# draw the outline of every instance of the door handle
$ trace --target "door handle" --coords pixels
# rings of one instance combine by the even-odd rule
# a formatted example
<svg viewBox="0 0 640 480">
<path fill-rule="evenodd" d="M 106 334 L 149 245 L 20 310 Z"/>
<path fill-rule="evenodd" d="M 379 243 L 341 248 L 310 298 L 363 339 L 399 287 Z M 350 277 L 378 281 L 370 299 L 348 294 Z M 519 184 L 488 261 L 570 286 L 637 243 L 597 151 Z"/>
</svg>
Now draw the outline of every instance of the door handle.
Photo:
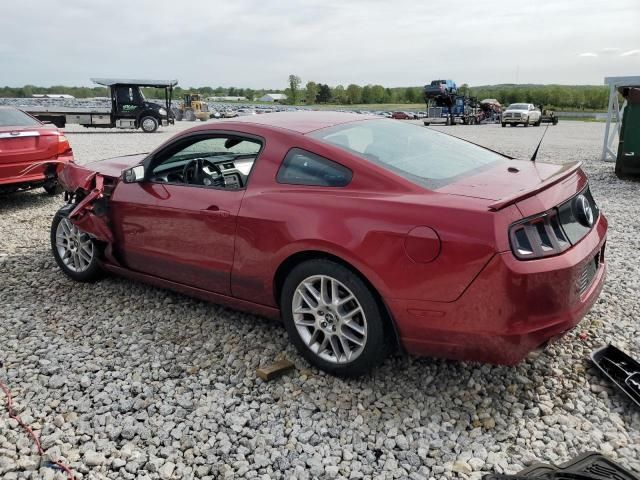
<svg viewBox="0 0 640 480">
<path fill-rule="evenodd" d="M 635 152 L 628 152 L 623 154 L 626 156 L 635 156 Z"/>
<path fill-rule="evenodd" d="M 212 205 L 202 210 L 202 212 L 207 214 L 207 216 L 215 217 L 220 218 L 227 218 L 230 216 L 230 212 L 221 209 L 217 206 L 216 205 Z"/>
</svg>

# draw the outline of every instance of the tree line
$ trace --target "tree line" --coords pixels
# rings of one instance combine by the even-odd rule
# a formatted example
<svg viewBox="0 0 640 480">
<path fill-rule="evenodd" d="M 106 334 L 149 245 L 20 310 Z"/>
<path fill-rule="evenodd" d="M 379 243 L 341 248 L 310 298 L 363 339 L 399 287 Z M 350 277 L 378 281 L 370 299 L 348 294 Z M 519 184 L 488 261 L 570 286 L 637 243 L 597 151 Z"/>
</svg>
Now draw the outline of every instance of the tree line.
<svg viewBox="0 0 640 480">
<path fill-rule="evenodd" d="M 289 103 L 310 105 L 319 104 L 353 105 L 362 104 L 372 105 L 379 104 L 418 104 L 424 102 L 423 87 L 387 87 L 377 84 L 359 85 L 355 84 L 330 86 L 325 83 L 310 81 L 303 85 L 299 76 L 289 75 L 287 88 L 283 90 L 222 87 L 174 88 L 173 98 L 179 99 L 187 92 L 197 92 L 206 97 L 213 96 L 243 96 L 250 100 L 256 100 L 266 93 L 270 92 L 287 94 Z M 470 87 L 465 84 L 460 87 L 460 92 L 480 99 L 493 98 L 504 104 L 519 102 L 541 104 L 552 108 L 570 110 L 607 110 L 608 90 L 606 86 L 560 85 L 518 85 L 510 84 Z M 62 86 L 42 87 L 28 85 L 21 87 L 0 87 L 0 97 L 30 97 L 34 94 L 59 93 L 72 95 L 77 98 L 106 97 L 109 93 L 107 87 L 74 87 Z M 144 93 L 147 98 L 164 98 L 164 89 L 145 88 Z"/>
</svg>

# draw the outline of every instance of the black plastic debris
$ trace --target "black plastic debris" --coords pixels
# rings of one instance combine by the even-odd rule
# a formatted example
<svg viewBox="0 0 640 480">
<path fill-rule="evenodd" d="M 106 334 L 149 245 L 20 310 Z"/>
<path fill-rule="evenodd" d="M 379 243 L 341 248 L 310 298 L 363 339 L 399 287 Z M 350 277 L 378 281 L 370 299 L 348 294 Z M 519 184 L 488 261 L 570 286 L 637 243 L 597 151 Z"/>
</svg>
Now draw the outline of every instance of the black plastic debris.
<svg viewBox="0 0 640 480">
<path fill-rule="evenodd" d="M 529 467 L 514 475 L 489 474 L 484 476 L 482 480 L 528 480 L 532 478 L 536 478 L 546 480 L 640 480 L 640 478 L 597 452 L 587 452 L 563 464 L 558 466 L 550 464 L 536 464 Z"/>
<path fill-rule="evenodd" d="M 597 350 L 591 354 L 591 358 L 594 364 L 616 385 L 634 401 L 640 407 L 640 364 L 625 353 L 612 345 L 608 345 Z"/>
</svg>

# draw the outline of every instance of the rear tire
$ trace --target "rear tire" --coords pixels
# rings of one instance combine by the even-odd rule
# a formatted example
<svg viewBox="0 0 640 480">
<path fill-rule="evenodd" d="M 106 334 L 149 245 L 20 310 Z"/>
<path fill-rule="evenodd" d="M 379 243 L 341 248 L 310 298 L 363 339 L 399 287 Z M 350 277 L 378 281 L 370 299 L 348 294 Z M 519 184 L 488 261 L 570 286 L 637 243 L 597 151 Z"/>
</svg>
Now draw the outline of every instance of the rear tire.
<svg viewBox="0 0 640 480">
<path fill-rule="evenodd" d="M 98 257 L 100 248 L 89 235 L 78 230 L 68 219 L 71 208 L 65 206 L 56 213 L 52 222 L 50 237 L 52 252 L 56 262 L 65 275 L 78 282 L 91 282 L 100 278 L 103 274 Z"/>
<path fill-rule="evenodd" d="M 61 194 L 63 192 L 63 188 L 60 184 L 57 180 L 57 179 L 43 185 L 43 188 L 48 195 L 53 196 Z"/>
<path fill-rule="evenodd" d="M 141 129 L 146 133 L 151 133 L 155 132 L 158 128 L 159 124 L 158 120 L 154 117 L 150 116 L 146 116 L 141 119 L 140 124 Z"/>
<path fill-rule="evenodd" d="M 297 265 L 286 277 L 280 298 L 281 312 L 291 342 L 308 362 L 329 373 L 341 376 L 355 377 L 365 374 L 385 359 L 389 349 L 385 334 L 386 313 L 381 307 L 374 294 L 359 276 L 344 266 L 326 259 L 314 259 Z"/>
<path fill-rule="evenodd" d="M 187 121 L 192 122 L 197 120 L 196 116 L 193 110 L 191 109 L 186 109 L 183 114 L 183 117 L 185 121 Z"/>
</svg>

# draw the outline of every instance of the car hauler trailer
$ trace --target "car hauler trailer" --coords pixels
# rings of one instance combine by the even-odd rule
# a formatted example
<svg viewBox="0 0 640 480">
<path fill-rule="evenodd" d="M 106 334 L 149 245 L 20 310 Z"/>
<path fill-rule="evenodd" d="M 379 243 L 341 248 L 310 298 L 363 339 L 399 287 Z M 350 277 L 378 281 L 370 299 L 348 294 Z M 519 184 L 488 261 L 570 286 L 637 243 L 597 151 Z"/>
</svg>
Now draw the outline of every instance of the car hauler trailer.
<svg viewBox="0 0 640 480">
<path fill-rule="evenodd" d="M 177 80 L 152 80 L 93 78 L 94 83 L 108 87 L 110 91 L 111 106 L 103 108 L 98 107 L 84 108 L 47 106 L 43 107 L 30 107 L 23 110 L 43 121 L 49 122 L 60 128 L 64 127 L 68 124 L 78 124 L 86 127 L 103 128 L 141 129 L 147 133 L 155 132 L 159 125 L 166 126 L 175 122 L 170 108 L 173 89 L 178 82 Z M 145 98 L 140 87 L 163 88 L 165 93 L 165 105 L 149 102 Z"/>
<path fill-rule="evenodd" d="M 485 112 L 479 103 L 476 98 L 458 94 L 458 89 L 455 83 L 451 80 L 435 80 L 424 87 L 424 98 L 426 105 L 426 117 L 423 121 L 425 126 L 432 124 L 439 124 L 454 125 L 457 123 L 473 125 L 479 123 L 485 119 Z"/>
</svg>

